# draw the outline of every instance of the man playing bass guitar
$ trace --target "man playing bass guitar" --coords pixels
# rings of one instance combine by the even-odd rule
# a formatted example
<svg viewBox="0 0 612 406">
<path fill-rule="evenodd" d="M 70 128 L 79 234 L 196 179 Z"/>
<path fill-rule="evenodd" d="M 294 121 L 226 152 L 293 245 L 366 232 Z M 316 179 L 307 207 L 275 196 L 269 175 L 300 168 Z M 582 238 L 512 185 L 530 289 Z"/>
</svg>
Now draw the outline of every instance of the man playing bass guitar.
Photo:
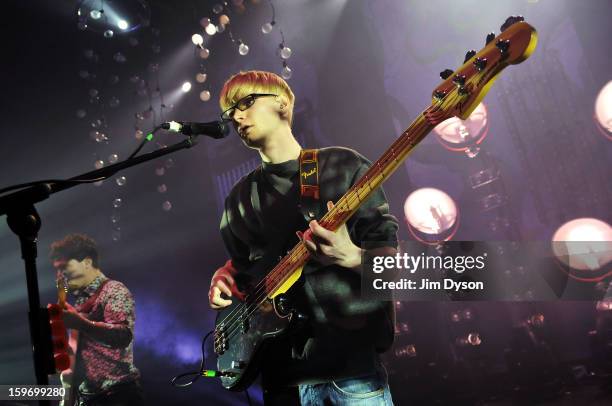
<svg viewBox="0 0 612 406">
<path fill-rule="evenodd" d="M 241 280 L 248 280 L 249 268 L 273 248 L 283 253 L 302 239 L 310 253 L 310 260 L 303 269 L 302 276 L 290 289 L 292 304 L 302 312 L 302 321 L 296 332 L 276 341 L 260 364 L 265 405 L 317 404 L 354 405 L 392 405 L 386 373 L 378 355 L 390 347 L 393 341 L 395 316 L 392 301 L 364 300 L 360 294 L 362 253 L 362 242 L 393 256 L 397 245 L 397 220 L 391 214 L 381 187 L 363 204 L 347 223 L 334 232 L 325 229 L 317 222 L 333 205 L 369 168 L 369 161 L 353 149 L 333 147 L 307 151 L 316 164 L 308 171 L 300 171 L 304 151 L 292 133 L 294 94 L 286 82 L 273 72 L 247 71 L 232 76 L 224 85 L 220 98 L 223 119 L 231 120 L 243 143 L 260 154 L 261 165 L 236 183 L 226 199 L 220 229 L 223 240 L 231 259 L 213 275 L 209 292 L 209 302 L 212 309 L 220 310 L 232 304 L 232 300 L 243 300 L 245 293 Z M 305 189 L 300 186 L 300 177 L 318 179 L 312 187 L 317 189 L 315 204 L 306 212 Z"/>
</svg>

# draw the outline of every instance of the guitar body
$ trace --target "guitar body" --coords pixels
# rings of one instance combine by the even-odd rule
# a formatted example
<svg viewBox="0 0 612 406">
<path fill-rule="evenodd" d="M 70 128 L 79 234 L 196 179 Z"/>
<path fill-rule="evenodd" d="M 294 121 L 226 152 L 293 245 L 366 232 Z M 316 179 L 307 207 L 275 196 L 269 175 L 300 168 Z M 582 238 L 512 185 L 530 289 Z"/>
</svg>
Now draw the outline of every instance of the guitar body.
<svg viewBox="0 0 612 406">
<path fill-rule="evenodd" d="M 221 376 L 221 382 L 225 388 L 236 391 L 244 390 L 254 381 L 259 371 L 259 364 L 264 356 L 266 349 L 273 345 L 274 339 L 289 333 L 292 314 L 284 315 L 277 313 L 278 298 L 266 301 L 248 316 L 244 315 L 244 310 L 237 309 L 242 303 L 235 299 L 233 304 L 222 310 L 217 317 L 215 341 L 217 349 L 217 370 L 232 373 L 234 376 Z M 233 319 L 232 314 L 242 319 L 237 326 L 231 327 L 221 321 L 227 318 Z"/>
<path fill-rule="evenodd" d="M 221 376 L 222 385 L 227 389 L 234 391 L 241 391 L 247 388 L 255 379 L 259 371 L 259 365 L 268 349 L 273 346 L 275 340 L 291 333 L 299 324 L 294 321 L 303 319 L 303 315 L 290 305 L 295 303 L 289 290 L 301 276 L 301 266 L 287 281 L 287 282 L 273 291 L 263 290 L 249 294 L 243 303 L 234 297 L 231 305 L 219 311 L 216 319 L 214 341 L 217 358 L 217 369 L 227 375 Z M 273 255 L 265 259 L 258 261 L 252 269 L 247 272 L 257 280 L 266 275 L 268 270 L 273 268 L 276 261 L 277 256 Z M 256 304 L 252 302 L 253 297 L 260 297 Z M 248 292 L 248 287 L 239 289 Z"/>
</svg>

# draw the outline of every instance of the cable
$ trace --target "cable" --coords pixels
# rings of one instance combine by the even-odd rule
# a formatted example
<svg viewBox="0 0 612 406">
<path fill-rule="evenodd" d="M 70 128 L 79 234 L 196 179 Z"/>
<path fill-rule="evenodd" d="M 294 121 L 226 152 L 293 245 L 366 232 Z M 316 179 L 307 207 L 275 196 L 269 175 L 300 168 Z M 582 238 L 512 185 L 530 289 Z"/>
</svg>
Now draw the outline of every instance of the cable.
<svg viewBox="0 0 612 406">
<path fill-rule="evenodd" d="M 178 387 L 185 387 L 189 386 L 199 379 L 199 378 L 205 374 L 205 361 L 206 357 L 205 352 L 205 343 L 207 339 L 215 330 L 211 330 L 203 337 L 201 348 L 202 352 L 202 356 L 200 366 L 198 371 L 193 371 L 185 373 L 180 374 L 172 378 L 170 382 L 173 386 Z M 186 383 L 182 384 L 177 384 L 176 381 L 182 378 L 190 375 L 194 375 L 194 378 L 190 381 Z"/>
</svg>

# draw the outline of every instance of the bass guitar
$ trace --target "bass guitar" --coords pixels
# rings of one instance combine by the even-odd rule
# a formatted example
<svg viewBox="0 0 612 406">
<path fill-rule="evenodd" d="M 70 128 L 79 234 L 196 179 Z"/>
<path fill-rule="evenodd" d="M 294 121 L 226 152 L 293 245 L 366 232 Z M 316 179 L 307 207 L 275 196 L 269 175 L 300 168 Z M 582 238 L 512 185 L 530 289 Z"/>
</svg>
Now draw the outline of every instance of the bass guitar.
<svg viewBox="0 0 612 406">
<path fill-rule="evenodd" d="M 335 231 L 353 215 L 364 201 L 396 170 L 416 145 L 439 123 L 454 116 L 466 119 L 484 97 L 497 77 L 507 66 L 520 63 L 529 57 L 535 49 L 537 41 L 537 31 L 521 17 L 509 17 L 502 26 L 501 35 L 488 34 L 484 48 L 478 52 L 469 51 L 462 66 L 455 71 L 447 70 L 441 73 L 444 81 L 433 90 L 432 104 L 423 111 L 381 157 L 377 160 L 360 180 L 351 187 L 319 221 L 320 225 L 329 230 Z M 301 276 L 302 268 L 309 258 L 309 252 L 301 241 L 283 257 L 274 261 L 259 261 L 248 274 L 259 275 L 260 280 L 247 294 L 243 301 L 236 300 L 217 314 L 214 332 L 214 349 L 217 356 L 217 366 L 222 385 L 227 389 L 237 391 L 246 389 L 257 376 L 260 362 L 266 349 L 273 344 L 275 339 L 288 332 L 301 313 L 287 305 L 286 294 Z"/>
</svg>

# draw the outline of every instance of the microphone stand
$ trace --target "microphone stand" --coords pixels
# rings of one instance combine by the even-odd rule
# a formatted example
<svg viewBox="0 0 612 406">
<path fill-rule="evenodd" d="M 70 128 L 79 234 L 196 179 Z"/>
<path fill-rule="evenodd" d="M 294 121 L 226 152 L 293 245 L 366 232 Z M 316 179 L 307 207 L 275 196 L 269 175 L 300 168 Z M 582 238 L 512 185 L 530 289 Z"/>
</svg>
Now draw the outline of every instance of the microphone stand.
<svg viewBox="0 0 612 406">
<path fill-rule="evenodd" d="M 22 256 L 25 266 L 29 307 L 29 317 L 30 333 L 33 351 L 34 367 L 37 385 L 48 385 L 48 375 L 56 372 L 49 340 L 50 330 L 47 309 L 41 308 L 36 265 L 38 233 L 41 227 L 41 219 L 34 204 L 47 199 L 50 195 L 83 183 L 84 180 L 106 179 L 125 169 L 180 150 L 190 148 L 197 144 L 197 135 L 192 135 L 181 142 L 162 149 L 135 157 L 131 157 L 121 162 L 76 176 L 64 181 L 37 184 L 0 197 L 0 216 L 6 214 L 8 226 L 19 238 Z M 39 405 L 50 405 L 49 400 L 40 400 Z"/>
</svg>

